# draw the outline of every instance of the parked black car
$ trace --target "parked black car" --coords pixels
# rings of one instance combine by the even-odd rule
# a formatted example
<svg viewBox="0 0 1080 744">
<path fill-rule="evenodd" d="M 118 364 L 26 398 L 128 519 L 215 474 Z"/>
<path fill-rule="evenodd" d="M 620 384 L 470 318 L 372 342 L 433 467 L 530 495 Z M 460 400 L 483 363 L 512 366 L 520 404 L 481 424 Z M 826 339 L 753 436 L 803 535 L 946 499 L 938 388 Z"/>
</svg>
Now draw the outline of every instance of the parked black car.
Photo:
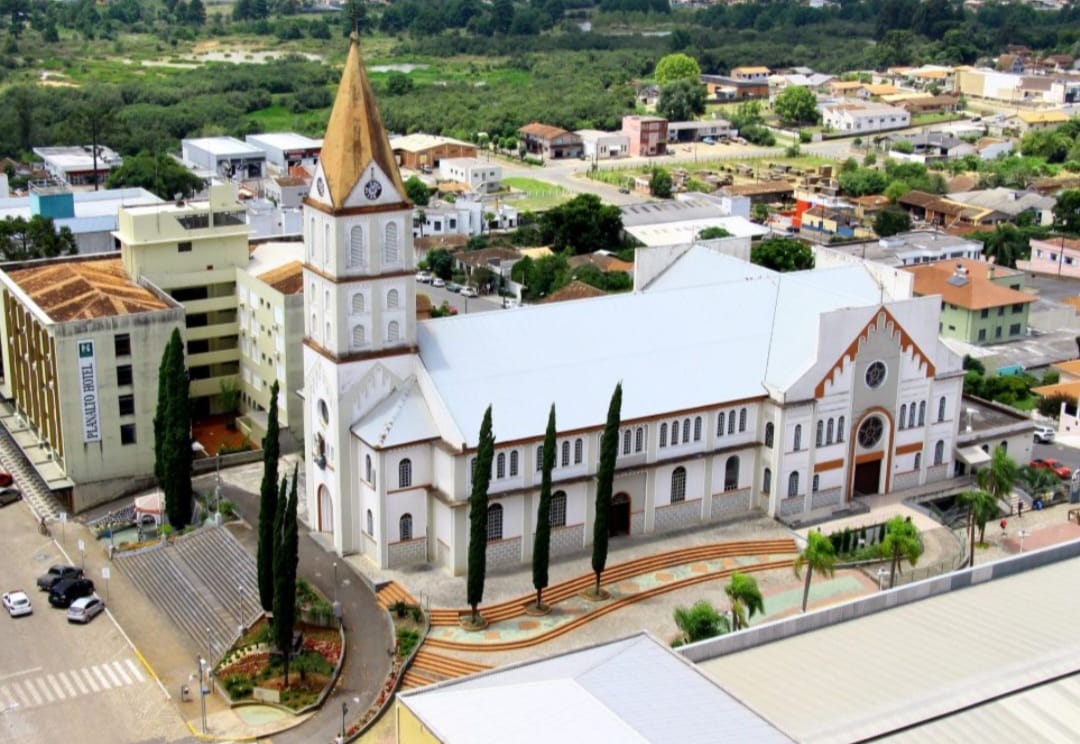
<svg viewBox="0 0 1080 744">
<path fill-rule="evenodd" d="M 55 565 L 50 567 L 47 573 L 37 578 L 37 585 L 40 590 L 48 592 L 58 583 L 63 580 L 82 577 L 83 573 L 82 569 L 74 566 L 66 565 Z"/>
<path fill-rule="evenodd" d="M 88 596 L 94 593 L 94 585 L 91 580 L 84 578 L 70 578 L 58 582 L 50 591 L 49 602 L 53 607 L 62 608 L 67 608 L 77 599 Z"/>
</svg>

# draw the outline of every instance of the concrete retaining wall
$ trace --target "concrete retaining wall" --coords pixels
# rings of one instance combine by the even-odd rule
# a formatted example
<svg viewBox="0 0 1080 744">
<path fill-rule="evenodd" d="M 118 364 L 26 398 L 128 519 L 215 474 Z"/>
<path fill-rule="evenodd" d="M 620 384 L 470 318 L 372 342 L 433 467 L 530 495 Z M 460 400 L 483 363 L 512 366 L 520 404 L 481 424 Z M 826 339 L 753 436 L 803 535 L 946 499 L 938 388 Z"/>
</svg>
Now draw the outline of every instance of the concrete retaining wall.
<svg viewBox="0 0 1080 744">
<path fill-rule="evenodd" d="M 655 513 L 654 532 L 660 532 L 690 526 L 701 522 L 701 499 L 696 499 L 657 507 Z"/>
</svg>

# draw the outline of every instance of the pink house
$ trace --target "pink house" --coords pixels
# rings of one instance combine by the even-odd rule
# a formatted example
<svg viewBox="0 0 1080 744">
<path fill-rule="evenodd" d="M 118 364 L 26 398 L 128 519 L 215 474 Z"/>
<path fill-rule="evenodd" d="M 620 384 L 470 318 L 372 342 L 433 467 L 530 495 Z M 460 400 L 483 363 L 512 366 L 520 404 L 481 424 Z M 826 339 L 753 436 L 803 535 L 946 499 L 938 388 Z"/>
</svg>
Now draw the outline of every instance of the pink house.
<svg viewBox="0 0 1080 744">
<path fill-rule="evenodd" d="M 652 116 L 630 115 L 622 117 L 622 134 L 629 138 L 629 152 L 631 156 L 649 156 L 662 155 L 667 152 L 668 132 L 668 122 L 664 118 Z"/>
<path fill-rule="evenodd" d="M 1017 266 L 1023 270 L 1038 274 L 1051 275 L 1073 278 L 1080 278 L 1080 240 L 1058 237 L 1042 240 L 1031 239 L 1030 243 L 1031 247 L 1031 257 L 1029 261 L 1018 261 Z"/>
</svg>

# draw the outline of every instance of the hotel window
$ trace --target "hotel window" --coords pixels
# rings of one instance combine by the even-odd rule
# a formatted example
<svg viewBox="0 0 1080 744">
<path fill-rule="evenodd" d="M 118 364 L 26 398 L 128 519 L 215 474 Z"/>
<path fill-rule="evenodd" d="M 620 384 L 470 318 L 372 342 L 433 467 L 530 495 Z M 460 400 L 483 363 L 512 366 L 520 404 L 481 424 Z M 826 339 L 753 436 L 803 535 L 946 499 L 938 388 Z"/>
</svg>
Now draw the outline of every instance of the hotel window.
<svg viewBox="0 0 1080 744">
<path fill-rule="evenodd" d="M 562 452 L 561 465 L 565 467 L 570 465 L 570 445 L 569 441 L 565 441 L 562 445 Z"/>
<path fill-rule="evenodd" d="M 742 432 L 746 431 L 747 419 L 747 410 L 745 407 L 740 409 L 739 418 L 739 431 Z"/>
<path fill-rule="evenodd" d="M 934 466 L 942 465 L 944 460 L 944 441 L 939 441 L 935 444 L 934 459 Z"/>
<path fill-rule="evenodd" d="M 387 342 L 395 342 L 399 340 L 399 325 L 397 321 L 392 321 L 388 324 L 387 331 Z"/>
<path fill-rule="evenodd" d="M 117 386 L 133 385 L 133 373 L 131 365 L 120 365 L 116 367 L 117 379 Z"/>
<path fill-rule="evenodd" d="M 834 440 L 834 420 L 831 418 L 829 418 L 827 423 L 826 444 L 831 445 Z"/>
<path fill-rule="evenodd" d="M 500 479 L 505 477 L 506 458 L 504 453 L 498 453 L 496 460 L 496 478 Z"/>
<path fill-rule="evenodd" d="M 388 309 L 397 309 L 399 306 L 399 292 L 395 289 L 391 289 L 387 294 L 386 305 Z"/>
<path fill-rule="evenodd" d="M 765 427 L 764 443 L 766 447 L 773 448 L 774 432 L 774 426 L 772 422 L 768 422 Z"/>
<path fill-rule="evenodd" d="M 133 415 L 135 412 L 135 408 L 134 395 L 130 394 L 120 395 L 118 399 L 119 409 L 119 415 L 123 416 L 128 415 Z"/>
<path fill-rule="evenodd" d="M 724 435 L 725 415 L 724 411 L 718 414 L 718 419 L 717 436 L 719 437 Z"/>
<path fill-rule="evenodd" d="M 796 471 L 792 471 L 789 476 L 788 491 L 788 498 L 798 496 L 799 484 L 799 473 Z"/>
<path fill-rule="evenodd" d="M 643 450 L 644 442 L 644 427 L 639 426 L 636 430 L 635 435 L 635 452 L 640 452 Z"/>
<path fill-rule="evenodd" d="M 181 241 L 177 245 L 178 252 L 192 252 L 192 241 Z"/>
<path fill-rule="evenodd" d="M 824 442 L 824 420 L 818 420 L 816 427 L 816 446 L 822 446 Z"/>
<path fill-rule="evenodd" d="M 771 487 L 771 477 L 772 473 L 770 468 L 766 467 L 764 470 L 763 475 L 762 492 L 766 494 L 770 493 Z"/>
<path fill-rule="evenodd" d="M 946 399 L 943 395 L 939 400 L 937 420 L 939 422 L 945 421 L 946 415 Z"/>
<path fill-rule="evenodd" d="M 369 508 L 366 512 L 366 530 L 368 535 L 374 535 L 374 529 L 373 512 Z"/>
<path fill-rule="evenodd" d="M 577 438 L 574 444 L 574 464 L 581 464 L 583 457 L 583 439 Z"/>
<path fill-rule="evenodd" d="M 412 539 L 412 519 L 411 514 L 406 513 L 399 518 L 399 537 L 400 541 L 407 541 Z"/>
<path fill-rule="evenodd" d="M 918 426 L 924 426 L 925 422 L 926 402 L 922 400 L 919 404 L 918 421 Z"/>
<path fill-rule="evenodd" d="M 667 423 L 663 423 L 660 425 L 659 446 L 662 447 L 666 447 L 667 437 Z"/>
<path fill-rule="evenodd" d="M 486 536 L 488 542 L 502 540 L 503 536 L 503 507 L 499 504 L 494 504 L 488 507 L 487 515 Z"/>
<path fill-rule="evenodd" d="M 694 431 L 693 440 L 696 442 L 701 440 L 702 428 L 702 418 L 699 416 L 694 419 Z"/>
<path fill-rule="evenodd" d="M 683 430 L 682 443 L 688 443 L 690 438 L 690 419 L 686 418 L 683 422 Z"/>
<path fill-rule="evenodd" d="M 678 445 L 679 441 L 679 420 L 674 420 L 671 425 L 671 442 L 672 446 Z"/>
<path fill-rule="evenodd" d="M 727 491 L 737 490 L 739 486 L 739 478 L 740 460 L 738 456 L 730 456 L 725 463 L 725 475 L 724 490 Z"/>
<path fill-rule="evenodd" d="M 728 416 L 728 426 L 727 433 L 730 435 L 735 433 L 736 421 L 736 417 L 735 412 L 733 409 Z"/>
<path fill-rule="evenodd" d="M 136 426 L 133 422 L 132 424 L 125 424 L 120 426 L 121 444 L 124 445 L 137 444 L 136 430 Z"/>
<path fill-rule="evenodd" d="M 536 447 L 536 471 L 538 472 L 542 470 L 543 464 L 543 445 Z"/>
<path fill-rule="evenodd" d="M 793 450 L 798 452 L 801 448 L 802 427 L 801 424 L 797 424 L 794 429 L 793 444 Z"/>
<path fill-rule="evenodd" d="M 123 357 L 131 355 L 131 342 L 129 334 L 117 334 L 114 338 L 114 352 L 116 357 Z"/>
<path fill-rule="evenodd" d="M 820 476 L 818 474 L 814 474 L 812 480 L 812 492 L 816 493 L 819 489 L 820 480 Z"/>
<path fill-rule="evenodd" d="M 902 404 L 900 410 L 898 421 L 898 428 L 902 430 L 905 428 L 906 419 L 907 411 L 907 404 Z"/>
<path fill-rule="evenodd" d="M 630 430 L 626 430 L 623 434 L 623 454 L 626 455 L 630 454 L 632 445 L 632 434 Z"/>
</svg>

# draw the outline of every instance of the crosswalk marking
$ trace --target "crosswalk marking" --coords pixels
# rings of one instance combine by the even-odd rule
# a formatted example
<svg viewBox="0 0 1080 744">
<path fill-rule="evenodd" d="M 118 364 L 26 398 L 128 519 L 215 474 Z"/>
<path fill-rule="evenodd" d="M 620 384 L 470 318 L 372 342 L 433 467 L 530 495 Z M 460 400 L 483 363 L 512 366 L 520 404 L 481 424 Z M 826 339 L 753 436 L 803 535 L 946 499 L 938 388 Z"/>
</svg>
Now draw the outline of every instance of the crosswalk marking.
<svg viewBox="0 0 1080 744">
<path fill-rule="evenodd" d="M 30 696 L 33 700 L 33 703 L 39 705 L 44 702 L 39 694 L 37 689 L 33 683 L 33 680 L 30 680 L 25 683 Z"/>
<path fill-rule="evenodd" d="M 57 674 L 58 679 L 62 682 L 70 697 L 74 697 L 78 694 L 64 671 Z"/>
<path fill-rule="evenodd" d="M 112 687 L 107 680 L 101 670 L 98 666 L 94 666 L 90 668 L 93 673 L 98 680 L 102 687 L 107 690 Z"/>
<path fill-rule="evenodd" d="M 12 694 L 7 685 L 2 685 L 0 688 L 0 704 L 2 704 L 5 709 L 19 706 L 15 698 Z"/>
<path fill-rule="evenodd" d="M 83 676 L 89 685 L 93 692 L 98 692 L 100 688 L 88 668 L 84 668 L 79 671 Z"/>
<path fill-rule="evenodd" d="M 119 684 L 128 685 L 132 684 L 132 680 L 127 674 L 122 665 L 119 661 L 114 661 L 111 666 L 123 681 Z"/>
<path fill-rule="evenodd" d="M 39 678 L 35 680 L 38 686 L 43 694 L 48 704 L 54 701 L 54 697 L 46 684 L 45 679 Z"/>
<path fill-rule="evenodd" d="M 56 695 L 58 699 L 62 700 L 66 698 L 66 696 L 56 679 L 55 676 L 50 674 L 46 677 L 49 683 Z"/>
<path fill-rule="evenodd" d="M 126 664 L 133 675 L 137 681 L 141 682 L 145 679 L 140 671 L 134 661 L 129 658 L 125 660 Z"/>
<path fill-rule="evenodd" d="M 115 672 L 109 664 L 104 664 L 100 666 L 114 687 L 118 687 L 122 685 Z"/>
</svg>

